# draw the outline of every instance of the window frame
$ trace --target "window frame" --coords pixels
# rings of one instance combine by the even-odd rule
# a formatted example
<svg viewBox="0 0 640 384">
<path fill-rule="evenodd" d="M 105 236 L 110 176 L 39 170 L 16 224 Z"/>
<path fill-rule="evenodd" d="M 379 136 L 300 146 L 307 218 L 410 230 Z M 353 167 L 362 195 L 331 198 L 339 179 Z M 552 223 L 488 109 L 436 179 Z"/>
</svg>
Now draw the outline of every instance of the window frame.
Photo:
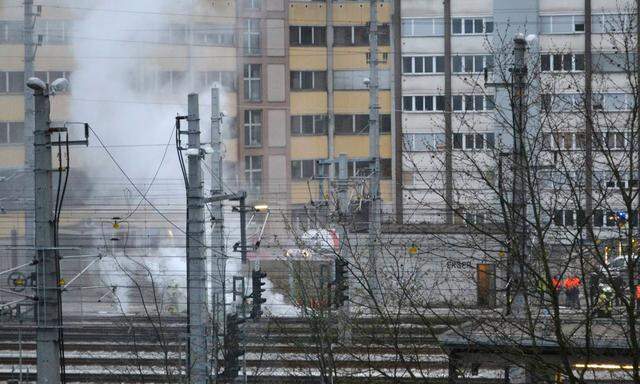
<svg viewBox="0 0 640 384">
<path fill-rule="evenodd" d="M 455 36 L 478 36 L 490 34 L 494 32 L 493 17 L 491 16 L 464 16 L 460 17 L 452 17 L 451 22 L 451 34 Z M 482 32 L 476 32 L 476 24 L 480 21 L 482 28 Z M 456 24 L 460 23 L 460 32 L 455 32 Z M 472 31 L 468 32 L 467 29 L 469 22 L 471 23 L 470 30 Z M 490 28 L 487 26 L 490 25 Z"/>
<path fill-rule="evenodd" d="M 244 101 L 255 102 L 260 102 L 262 99 L 262 71 L 261 64 L 244 64 L 243 73 L 243 97 Z M 254 95 L 253 87 L 257 84 L 258 89 L 255 91 L 258 95 Z M 257 76 L 255 73 L 257 68 Z"/>
<path fill-rule="evenodd" d="M 262 146 L 262 120 L 263 116 L 261 109 L 245 109 L 244 112 L 243 130 L 244 134 L 244 147 L 249 148 L 258 148 Z"/>
<path fill-rule="evenodd" d="M 243 34 L 243 51 L 245 55 L 252 56 L 259 56 L 261 53 L 262 42 L 261 33 L 261 18 L 246 18 L 245 20 Z M 253 43 L 254 38 L 256 42 L 255 47 Z"/>
<path fill-rule="evenodd" d="M 489 151 L 495 149 L 495 140 L 496 136 L 495 132 L 454 132 L 452 135 L 452 150 L 471 151 Z M 471 137 L 472 143 L 468 142 Z"/>
</svg>

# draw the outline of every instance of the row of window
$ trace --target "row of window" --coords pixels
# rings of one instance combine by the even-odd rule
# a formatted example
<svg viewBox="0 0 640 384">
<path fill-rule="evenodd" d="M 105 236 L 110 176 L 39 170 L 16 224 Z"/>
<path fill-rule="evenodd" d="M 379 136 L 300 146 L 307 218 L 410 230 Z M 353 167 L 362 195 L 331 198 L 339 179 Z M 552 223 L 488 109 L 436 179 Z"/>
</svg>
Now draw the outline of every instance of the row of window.
<svg viewBox="0 0 640 384">
<path fill-rule="evenodd" d="M 585 32 L 585 22 L 584 15 L 556 15 L 552 16 L 540 16 L 540 32 L 546 34 L 581 33 Z M 635 18 L 633 15 L 617 13 L 619 14 L 596 14 L 592 15 L 592 33 L 608 33 L 627 32 L 635 30 Z"/>
<path fill-rule="evenodd" d="M 328 165 L 318 163 L 318 159 L 310 159 L 308 160 L 291 160 L 291 176 L 293 180 L 302 180 L 323 177 L 327 177 L 329 173 Z M 370 163 L 367 161 L 360 161 L 350 160 L 348 163 L 348 177 L 363 177 L 368 175 L 370 171 Z M 380 159 L 380 177 L 383 179 L 390 179 L 392 174 L 392 164 L 391 159 Z M 337 174 L 337 168 L 335 168 L 335 174 Z"/>
<path fill-rule="evenodd" d="M 134 90 L 141 92 L 147 92 L 157 90 L 165 90 L 174 93 L 183 92 L 188 80 L 188 71 L 161 71 L 145 70 L 144 72 L 138 73 L 131 73 L 129 83 Z M 205 87 L 211 86 L 216 83 L 231 90 L 235 90 L 235 73 L 232 71 L 202 71 L 194 73 L 194 81 L 198 86 Z"/>
<path fill-rule="evenodd" d="M 199 23 L 189 24 L 174 23 L 167 25 L 157 26 L 144 31 L 136 32 L 142 41 L 153 43 L 178 44 L 188 44 L 191 36 L 195 45 L 225 46 L 234 46 L 234 29 L 210 23 Z M 73 36 L 73 20 L 51 20 L 37 19 L 35 26 L 35 33 L 38 37 L 38 42 L 47 45 L 53 45 L 70 44 Z M 22 21 L 12 20 L 10 21 L 0 21 L 0 44 L 23 44 L 24 25 Z"/>
<path fill-rule="evenodd" d="M 545 34 L 583 33 L 585 29 L 585 22 L 584 15 L 554 15 L 552 16 L 541 16 L 539 21 L 540 33 Z M 444 20 L 441 16 L 436 18 L 403 18 L 402 23 L 402 37 L 423 36 L 444 36 Z M 592 19 L 592 33 L 611 33 L 634 30 L 634 16 L 627 14 L 593 14 Z M 494 28 L 492 18 L 488 17 L 480 18 L 466 17 L 468 18 L 452 18 L 451 22 L 452 34 L 457 35 L 478 35 L 492 33 Z"/>
<path fill-rule="evenodd" d="M 327 76 L 326 71 L 290 71 L 290 83 L 291 91 L 304 90 L 327 90 Z"/>
<path fill-rule="evenodd" d="M 551 150 L 580 150 L 585 149 L 586 137 L 584 132 L 565 132 L 561 133 L 544 133 L 544 148 Z M 633 132 L 612 131 L 614 132 L 601 132 L 596 135 L 596 139 L 600 141 L 600 143 L 595 142 L 594 147 L 601 144 L 603 149 L 612 150 L 621 150 L 628 149 L 630 145 L 630 137 Z"/>
<path fill-rule="evenodd" d="M 0 93 L 23 93 L 25 81 L 24 72 L 20 71 L 0 71 Z M 35 76 L 46 82 L 51 82 L 59 78 L 65 78 L 70 79 L 72 73 L 68 71 L 35 71 Z"/>
<path fill-rule="evenodd" d="M 444 36 L 444 19 L 440 17 L 438 18 L 406 18 L 402 20 L 402 37 L 421 36 Z M 494 28 L 492 17 L 470 17 L 468 18 L 452 18 L 451 23 L 452 34 L 457 35 L 480 35 L 492 33 Z"/>
<path fill-rule="evenodd" d="M 291 117 L 291 133 L 293 136 L 316 135 L 323 135 L 327 134 L 327 124 L 328 116 L 324 115 L 295 115 Z M 348 115 L 342 114 L 334 114 L 335 132 L 336 135 L 368 134 L 369 130 L 369 116 L 365 114 Z M 380 131 L 382 134 L 391 132 L 391 114 L 380 114 Z"/>
<path fill-rule="evenodd" d="M 327 115 L 298 115 L 296 116 L 291 116 L 291 133 L 294 136 L 311 135 L 326 135 L 327 131 Z M 247 147 L 260 147 L 262 144 L 262 110 L 244 110 L 244 145 Z M 368 115 L 335 115 L 335 135 L 368 134 Z M 387 114 L 382 114 L 380 118 L 381 125 L 380 130 L 382 134 L 391 132 L 391 115 Z"/>
<path fill-rule="evenodd" d="M 326 37 L 327 29 L 323 26 L 290 26 L 289 30 L 290 46 L 326 46 L 327 42 Z M 369 46 L 369 26 L 333 26 L 334 40 L 334 46 Z M 390 45 L 389 24 L 378 25 L 378 41 L 379 45 L 384 46 Z"/>
<path fill-rule="evenodd" d="M 0 122 L 0 144 L 16 144 L 24 142 L 24 122 Z"/>
<path fill-rule="evenodd" d="M 486 111 L 495 109 L 495 101 L 493 95 L 453 95 L 451 100 L 452 104 L 452 110 L 457 112 L 466 111 Z M 430 95 L 426 96 L 403 96 L 403 111 L 444 111 L 445 107 L 445 97 L 438 95 Z"/>
<path fill-rule="evenodd" d="M 572 227 L 582 227 L 586 226 L 586 215 L 584 210 L 566 209 L 562 209 L 553 211 L 553 223 L 555 226 Z M 594 228 L 595 227 L 616 227 L 620 222 L 618 218 L 618 211 L 595 209 L 594 208 L 592 218 Z M 638 225 L 638 212 L 632 212 L 632 214 L 628 216 L 631 223 L 634 227 Z"/>
<path fill-rule="evenodd" d="M 599 110 L 606 111 L 627 111 L 633 108 L 635 100 L 633 94 L 623 93 L 612 92 L 608 93 L 593 93 L 592 108 L 597 111 Z M 584 95 L 575 93 L 562 93 L 553 95 L 547 94 L 542 95 L 542 105 L 543 109 L 553 112 L 570 112 L 580 110 L 584 105 Z"/>
<path fill-rule="evenodd" d="M 441 151 L 445 150 L 445 133 L 412 133 L 412 134 L 403 134 L 404 146 L 405 151 Z M 495 146 L 495 135 L 492 131 L 485 133 L 453 133 L 452 138 L 452 143 L 453 149 L 470 150 L 478 150 L 493 149 Z"/>
<path fill-rule="evenodd" d="M 584 54 L 572 53 L 545 53 L 540 55 L 541 72 L 567 72 L 584 71 L 585 61 Z M 444 56 L 404 56 L 403 61 L 403 74 L 423 74 L 444 73 Z M 621 53 L 594 53 L 592 57 L 594 71 L 605 72 L 620 72 L 628 68 L 633 68 L 635 61 L 635 54 L 626 55 Z M 465 55 L 452 57 L 452 73 L 482 73 L 485 69 L 490 69 L 493 65 L 493 57 L 489 55 Z"/>
</svg>

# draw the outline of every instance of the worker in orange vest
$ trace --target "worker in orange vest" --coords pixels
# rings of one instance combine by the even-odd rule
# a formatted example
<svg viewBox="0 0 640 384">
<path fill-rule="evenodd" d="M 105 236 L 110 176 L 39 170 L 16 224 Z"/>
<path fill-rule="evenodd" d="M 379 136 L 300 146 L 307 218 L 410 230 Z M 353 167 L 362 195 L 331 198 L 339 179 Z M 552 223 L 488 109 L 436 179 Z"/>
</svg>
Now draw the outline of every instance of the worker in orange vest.
<svg viewBox="0 0 640 384">
<path fill-rule="evenodd" d="M 562 283 L 561 278 L 559 274 L 558 274 L 552 277 L 552 287 L 554 288 L 555 292 L 558 296 L 558 300 L 560 300 L 560 295 L 562 288 L 563 284 Z"/>
<path fill-rule="evenodd" d="M 579 292 L 579 287 L 581 283 L 579 277 L 575 276 L 571 276 L 566 279 L 564 284 L 566 293 L 567 301 L 567 305 L 572 308 L 576 309 L 580 309 Z"/>
</svg>

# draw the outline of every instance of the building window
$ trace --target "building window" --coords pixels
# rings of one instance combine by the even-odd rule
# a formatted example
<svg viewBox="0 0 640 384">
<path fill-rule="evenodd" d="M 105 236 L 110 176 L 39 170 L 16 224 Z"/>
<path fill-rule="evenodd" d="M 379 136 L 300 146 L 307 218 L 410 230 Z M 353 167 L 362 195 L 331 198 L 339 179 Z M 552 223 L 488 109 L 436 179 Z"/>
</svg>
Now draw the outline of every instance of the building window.
<svg viewBox="0 0 640 384">
<path fill-rule="evenodd" d="M 33 74 L 45 82 L 50 83 L 54 81 L 59 78 L 64 78 L 70 80 L 71 78 L 71 72 L 67 71 L 37 71 Z"/>
<path fill-rule="evenodd" d="M 489 150 L 495 147 L 495 133 L 453 133 L 453 149 L 470 150 Z"/>
<path fill-rule="evenodd" d="M 293 180 L 299 180 L 310 179 L 316 177 L 324 177 L 328 174 L 326 165 L 318 164 L 318 160 L 314 159 L 309 160 L 295 160 L 291 161 L 291 176 Z"/>
<path fill-rule="evenodd" d="M 290 26 L 290 46 L 326 46 L 326 27 L 314 26 Z"/>
<path fill-rule="evenodd" d="M 452 69 L 453 73 L 479 73 L 483 72 L 487 68 L 491 68 L 493 65 L 493 56 L 489 55 L 467 55 L 463 56 L 452 56 Z"/>
<path fill-rule="evenodd" d="M 483 111 L 493 110 L 495 106 L 494 96 L 490 95 L 452 95 L 452 110 L 455 112 L 460 112 Z"/>
<path fill-rule="evenodd" d="M 586 224 L 586 218 L 584 210 L 563 209 L 561 210 L 555 210 L 553 214 L 553 222 L 555 226 L 568 227 L 573 227 L 577 226 L 581 227 Z M 594 222 L 594 226 L 600 226 L 602 225 L 597 225 Z"/>
<path fill-rule="evenodd" d="M 402 30 L 401 32 L 403 37 L 424 36 L 444 36 L 444 18 L 406 18 L 402 20 Z"/>
<path fill-rule="evenodd" d="M 173 23 L 161 28 L 157 37 L 159 42 L 167 44 L 185 44 L 189 42 L 188 38 L 189 34 L 189 26 L 186 24 Z"/>
<path fill-rule="evenodd" d="M 42 36 L 42 44 L 47 45 L 54 45 L 69 44 L 71 41 L 72 22 L 68 20 L 39 20 L 36 24 L 36 33 L 40 36 Z"/>
<path fill-rule="evenodd" d="M 191 26 L 193 42 L 195 44 L 213 46 L 225 46 L 229 47 L 234 45 L 234 30 L 222 30 L 220 25 L 205 23 L 196 23 Z"/>
<path fill-rule="evenodd" d="M 261 101 L 261 64 L 244 64 L 244 99 L 250 101 Z"/>
<path fill-rule="evenodd" d="M 24 93 L 24 87 L 25 82 L 24 77 L 24 72 L 11 71 L 9 72 L 0 72 L 0 93 Z"/>
<path fill-rule="evenodd" d="M 187 77 L 187 71 L 159 71 L 157 80 L 158 82 L 157 89 L 165 89 L 169 91 L 174 94 L 181 92 L 184 88 L 186 83 Z"/>
<path fill-rule="evenodd" d="M 434 96 L 430 95 L 428 96 L 403 96 L 403 110 L 410 112 L 410 111 L 423 112 L 444 111 L 445 105 L 445 100 L 444 96 Z"/>
<path fill-rule="evenodd" d="M 544 72 L 576 71 L 584 71 L 584 54 L 541 54 L 541 70 Z"/>
<path fill-rule="evenodd" d="M 262 4 L 262 0 L 243 0 L 243 5 L 244 9 L 260 10 Z"/>
<path fill-rule="evenodd" d="M 24 139 L 24 122 L 0 122 L 0 144 L 15 144 L 22 143 Z"/>
<path fill-rule="evenodd" d="M 247 185 L 251 192 L 255 193 L 259 193 L 261 189 L 262 175 L 262 156 L 245 156 L 245 181 Z"/>
<path fill-rule="evenodd" d="M 324 135 L 327 131 L 327 115 L 295 115 L 291 117 L 291 135 L 294 136 L 317 135 Z"/>
<path fill-rule="evenodd" d="M 334 29 L 334 46 L 369 46 L 369 26 L 336 26 Z M 378 26 L 378 42 L 380 46 L 390 46 L 390 39 L 389 24 L 383 24 Z"/>
<path fill-rule="evenodd" d="M 579 33 L 583 33 L 585 29 L 584 22 L 584 15 L 559 15 L 557 16 L 540 16 L 540 33 L 547 34 Z"/>
<path fill-rule="evenodd" d="M 23 37 L 24 25 L 22 21 L 0 21 L 0 44 L 23 44 Z"/>
<path fill-rule="evenodd" d="M 345 114 L 334 115 L 335 133 L 337 135 L 352 135 L 369 134 L 369 114 L 363 114 L 349 115 Z M 382 134 L 391 132 L 391 114 L 379 114 L 380 128 L 380 133 Z"/>
<path fill-rule="evenodd" d="M 246 19 L 245 21 L 244 40 L 243 38 L 244 50 L 245 55 L 259 55 L 261 51 L 260 40 L 261 36 L 260 25 L 260 19 Z"/>
<path fill-rule="evenodd" d="M 624 150 L 628 145 L 629 141 L 626 137 L 630 136 L 630 132 L 612 131 L 614 132 L 602 132 L 600 135 L 600 139 L 603 147 L 609 150 Z"/>
<path fill-rule="evenodd" d="M 327 88 L 326 71 L 290 71 L 291 81 L 291 91 L 308 90 L 326 90 Z"/>
<path fill-rule="evenodd" d="M 618 33 L 635 31 L 637 20 L 635 20 L 635 15 L 620 13 L 615 13 L 611 14 L 592 14 L 592 33 Z"/>
<path fill-rule="evenodd" d="M 203 71 L 197 73 L 196 81 L 199 86 L 207 87 L 211 87 L 215 83 L 216 83 L 231 90 L 236 90 L 235 81 L 235 72 L 231 71 Z"/>
<path fill-rule="evenodd" d="M 380 178 L 383 179 L 391 179 L 392 177 L 392 159 L 388 158 L 381 158 L 380 161 Z"/>
<path fill-rule="evenodd" d="M 262 110 L 244 110 L 244 143 L 245 147 L 257 147 L 261 146 L 262 132 L 261 128 L 262 116 Z"/>
<path fill-rule="evenodd" d="M 412 134 L 403 134 L 404 142 L 404 150 L 412 152 L 427 151 L 440 151 L 445 149 L 445 133 L 412 133 Z"/>
<path fill-rule="evenodd" d="M 580 132 L 577 133 L 573 132 L 558 132 L 556 133 L 544 133 L 544 148 L 551 150 L 580 150 L 584 149 L 585 145 L 585 134 Z"/>
<path fill-rule="evenodd" d="M 452 34 L 456 35 L 465 34 L 463 35 L 476 34 L 487 34 L 493 32 L 493 22 L 492 18 L 452 18 Z"/>
<path fill-rule="evenodd" d="M 444 56 L 413 56 L 411 57 L 403 57 L 403 73 L 408 74 L 421 74 L 440 73 L 444 73 Z"/>
</svg>

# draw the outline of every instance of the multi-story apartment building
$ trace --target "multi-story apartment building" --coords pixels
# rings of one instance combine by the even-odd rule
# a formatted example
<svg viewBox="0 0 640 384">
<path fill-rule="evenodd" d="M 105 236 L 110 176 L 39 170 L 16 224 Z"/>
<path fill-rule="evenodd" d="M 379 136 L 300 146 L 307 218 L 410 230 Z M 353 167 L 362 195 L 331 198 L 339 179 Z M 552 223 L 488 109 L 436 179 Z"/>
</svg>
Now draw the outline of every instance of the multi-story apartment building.
<svg viewBox="0 0 640 384">
<path fill-rule="evenodd" d="M 512 86 L 513 40 L 518 32 L 526 42 L 527 87 L 526 134 L 529 180 L 527 226 L 532 231 L 543 227 L 545 248 L 565 266 L 551 270 L 563 272 L 577 255 L 586 255 L 587 263 L 602 264 L 614 250 L 619 254 L 638 242 L 626 232 L 638 224 L 637 198 L 634 194 L 638 185 L 637 166 L 634 162 L 637 135 L 631 127 L 636 125 L 637 101 L 633 89 L 637 79 L 636 10 L 633 2 L 619 1 L 476 0 L 424 1 L 403 0 L 401 4 L 402 123 L 395 131 L 403 137 L 399 158 L 403 158 L 403 218 L 405 223 L 441 224 L 452 234 L 464 233 L 465 226 L 472 231 L 489 234 L 491 224 L 501 225 L 509 220 L 500 205 L 514 200 L 511 174 L 517 170 L 512 161 L 514 126 L 510 101 L 515 99 Z M 509 241 L 483 246 L 475 239 L 469 245 L 460 240 L 443 245 L 431 260 L 442 260 L 437 274 L 457 274 L 447 264 L 452 258 L 471 262 L 464 268 L 476 269 L 480 288 L 481 266 L 491 269 L 507 260 Z M 447 257 L 447 252 L 458 248 L 460 255 Z M 527 246 L 536 247 L 540 242 L 527 239 Z M 478 257 L 470 257 L 474 250 L 483 250 Z"/>
<path fill-rule="evenodd" d="M 633 30 L 635 10 L 629 2 L 605 1 L 594 2 L 577 0 L 568 2 L 538 1 L 446 1 L 442 3 L 405 0 L 402 4 L 402 126 L 397 129 L 403 136 L 403 203 L 405 220 L 417 222 L 453 222 L 461 216 L 472 221 L 482 222 L 487 212 L 474 212 L 473 202 L 457 200 L 457 192 L 472 188 L 469 178 L 465 179 L 464 159 L 494 156 L 494 148 L 507 140 L 496 120 L 495 106 L 505 102 L 505 86 L 495 86 L 494 66 L 506 64 L 505 59 L 512 51 L 500 51 L 500 44 L 511 41 L 518 31 L 531 36 L 527 53 L 530 74 L 540 78 L 545 85 L 539 87 L 542 109 L 546 97 L 559 93 L 574 106 L 582 106 L 587 92 L 594 94 L 593 110 L 611 112 L 632 110 L 631 88 L 625 77 L 633 67 L 625 67 L 634 61 L 625 58 L 620 43 Z M 564 120 L 562 127 L 542 127 L 531 119 L 528 130 L 541 130 L 550 138 L 547 150 L 585 152 L 586 121 Z M 593 130 L 604 129 L 593 142 L 593 151 L 603 151 L 596 145 L 603 136 L 606 150 L 624 150 L 624 132 L 613 133 L 607 123 Z M 571 209 L 567 212 L 551 213 L 558 226 L 579 222 L 580 210 Z M 612 169 L 598 169 L 598 158 L 588 168 L 597 182 L 610 183 Z M 593 225 L 606 226 L 607 211 L 597 210 Z M 566 107 L 553 109 L 553 113 L 570 112 Z M 638 183 L 630 175 L 628 183 Z M 551 129 L 563 131 L 552 134 Z M 504 75 L 508 66 L 501 69 Z M 488 77 L 483 79 L 486 70 Z"/>
<path fill-rule="evenodd" d="M 220 83 L 225 89 L 223 98 L 225 153 L 225 189 L 247 189 L 251 202 L 266 200 L 274 213 L 268 221 L 262 257 L 273 258 L 282 256 L 282 250 L 268 240 L 287 235 L 282 216 L 297 222 L 308 220 L 304 208 L 309 202 L 329 198 L 329 179 L 337 173 L 334 168 L 318 165 L 317 160 L 335 159 L 343 153 L 349 156 L 349 176 L 360 180 L 355 192 L 363 193 L 368 173 L 369 56 L 369 1 L 331 1 L 244 0 L 225 2 L 195 2 L 190 10 L 179 9 L 170 2 L 159 2 L 151 7 L 111 5 L 94 9 L 71 0 L 37 8 L 34 39 L 38 44 L 35 60 L 36 75 L 49 82 L 61 76 L 71 79 L 71 92 L 56 95 L 52 115 L 54 121 L 76 120 L 87 115 L 79 112 L 82 103 L 103 101 L 104 109 L 90 117 L 89 123 L 111 122 L 119 104 L 125 109 L 137 103 L 142 107 L 164 105 L 176 110 L 184 109 L 187 91 L 202 92 L 201 105 L 208 105 L 206 89 L 214 83 Z M 27 180 L 32 176 L 25 170 L 23 8 L 17 6 L 0 8 L 0 169 L 6 180 L 0 186 L 7 193 L 0 202 L 3 208 L 1 236 L 9 243 L 12 236 L 21 244 L 29 225 L 22 207 L 32 199 Z M 398 90 L 394 78 L 394 39 L 399 37 L 393 26 L 394 2 L 380 1 L 378 5 L 379 38 L 381 195 L 385 212 L 396 212 L 397 185 L 392 182 L 398 163 L 393 160 Z M 87 96 L 89 73 L 99 75 L 99 71 L 85 69 L 94 65 L 105 69 L 103 76 L 126 75 L 126 80 L 115 80 L 119 94 L 105 83 L 104 91 Z M 87 27 L 87 23 L 108 24 L 110 19 L 119 21 L 101 32 Z M 137 61 L 121 73 L 120 69 L 127 58 L 135 56 Z M 167 207 L 171 216 L 180 222 L 183 213 Z M 120 151 L 115 158 L 128 160 L 131 155 Z M 147 137 L 156 146 L 160 138 L 153 134 Z M 76 160 L 95 160 L 88 156 L 74 155 Z M 124 21 L 127 17 L 137 18 L 135 24 Z M 100 44 L 109 44 L 108 49 L 100 51 Z M 100 193 L 102 187 L 86 193 Z M 99 204 L 108 205 L 110 200 L 104 199 Z M 208 121 L 203 111 L 201 122 Z M 91 148 L 97 154 L 101 148 Z"/>
<path fill-rule="evenodd" d="M 370 10 L 368 1 L 320 1 L 246 0 L 238 8 L 239 53 L 238 68 L 242 84 L 238 94 L 239 117 L 238 122 L 239 137 L 238 150 L 242 177 L 255 198 L 268 201 L 281 218 L 280 209 L 287 208 L 284 218 L 312 230 L 314 224 L 309 222 L 308 203 L 327 199 L 330 191 L 328 180 L 336 174 L 335 169 L 319 164 L 319 160 L 337 159 L 339 154 L 347 154 L 349 158 L 349 176 L 365 179 L 368 173 L 369 140 L 368 136 L 369 92 L 367 79 L 369 75 L 369 26 Z M 379 94 L 380 118 L 381 195 L 386 212 L 394 212 L 395 186 L 392 181 L 394 148 L 392 137 L 395 105 L 392 19 L 394 2 L 378 2 L 380 90 Z M 280 218 L 272 218 L 271 229 L 285 227 Z M 276 249 L 278 258 L 282 252 Z"/>
<path fill-rule="evenodd" d="M 236 116 L 236 63 L 235 2 L 194 2 L 187 12 L 168 1 L 152 2 L 125 7 L 120 3 L 91 7 L 76 1 L 71 0 L 34 6 L 35 75 L 48 83 L 62 76 L 70 80 L 71 90 L 52 97 L 51 118 L 54 124 L 82 120 L 91 124 L 115 153 L 116 157 L 139 185 L 148 184 L 148 172 L 158 163 L 145 155 L 144 145 L 153 149 L 158 133 L 166 139 L 171 131 L 160 128 L 156 123 L 171 129 L 176 112 L 185 111 L 187 92 L 202 92 L 201 105 L 209 105 L 208 89 L 216 83 L 224 86 L 225 134 L 226 159 L 235 164 L 236 140 L 228 126 L 232 126 Z M 0 235 L 4 243 L 31 244 L 33 239 L 27 234 L 34 225 L 24 218 L 33 203 L 33 192 L 28 182 L 33 176 L 27 167 L 25 138 L 33 133 L 25 131 L 24 65 L 25 57 L 23 44 L 24 12 L 22 4 L 3 5 L 0 9 L 0 179 L 1 198 Z M 89 148 L 71 148 L 71 179 L 81 177 L 83 173 L 91 175 L 69 189 L 77 198 L 67 199 L 66 206 L 72 218 L 64 218 L 65 226 L 85 219 L 97 222 L 106 219 L 95 210 L 96 195 L 100 206 L 118 211 L 122 195 L 113 191 L 128 186 L 114 181 L 114 164 L 100 161 L 104 151 L 92 133 Z M 0 258 L 0 266 L 16 264 L 20 251 L 13 249 L 7 257 Z M 133 170 L 147 161 L 156 164 L 139 173 Z M 183 212 L 166 213 L 180 221 Z M 129 154 L 116 150 L 118 146 L 129 147 Z M 76 192 L 89 185 L 93 186 L 93 191 Z M 203 140 L 208 136 L 208 126 L 203 126 Z M 164 190 L 167 198 L 171 193 L 169 184 Z M 202 108 L 203 123 L 209 119 Z M 24 256 L 31 257 L 31 251 L 27 250 Z"/>
</svg>

